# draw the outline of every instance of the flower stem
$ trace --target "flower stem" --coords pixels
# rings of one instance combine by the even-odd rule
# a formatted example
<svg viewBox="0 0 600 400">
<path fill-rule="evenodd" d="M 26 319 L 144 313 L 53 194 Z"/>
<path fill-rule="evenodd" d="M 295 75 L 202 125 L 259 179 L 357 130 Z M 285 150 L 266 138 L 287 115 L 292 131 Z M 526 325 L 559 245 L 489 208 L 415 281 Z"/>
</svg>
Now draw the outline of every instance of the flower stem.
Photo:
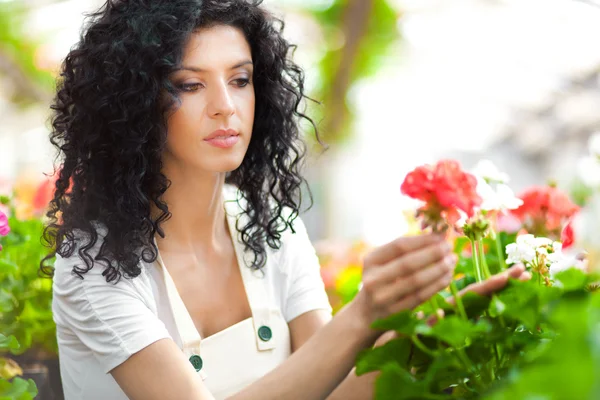
<svg viewBox="0 0 600 400">
<path fill-rule="evenodd" d="M 468 320 L 468 317 L 461 298 L 458 292 L 455 281 L 452 281 L 450 285 L 450 289 L 455 301 L 455 304 L 457 308 L 459 314 L 464 321 Z"/>
<path fill-rule="evenodd" d="M 491 274 L 488 267 L 486 258 L 485 257 L 485 253 L 482 239 L 478 239 L 477 241 L 478 253 L 479 256 L 481 261 L 480 262 L 481 268 L 482 266 L 483 275 L 485 279 L 489 279 L 491 276 Z"/>
<path fill-rule="evenodd" d="M 420 340 L 416 334 L 411 336 L 411 338 L 413 342 L 416 346 L 418 348 L 426 354 L 435 359 L 438 355 L 435 351 L 430 349 Z"/>
<path fill-rule="evenodd" d="M 458 348 L 454 350 L 462 364 L 463 363 L 467 370 L 471 372 L 475 381 L 476 381 L 478 387 L 482 389 L 482 384 L 481 379 L 478 375 L 478 370 L 468 357 L 467 355 L 462 348 Z"/>
<path fill-rule="evenodd" d="M 504 255 L 501 239 L 499 235 L 494 232 L 493 233 L 493 234 L 495 238 L 496 250 L 499 262 L 500 270 L 500 272 L 506 270 L 507 268 L 505 260 Z"/>
<path fill-rule="evenodd" d="M 483 281 L 483 277 L 481 269 L 480 262 L 478 255 L 477 247 L 475 241 L 476 240 L 471 240 L 471 246 L 473 263 L 475 275 L 477 282 L 479 282 Z"/>
</svg>

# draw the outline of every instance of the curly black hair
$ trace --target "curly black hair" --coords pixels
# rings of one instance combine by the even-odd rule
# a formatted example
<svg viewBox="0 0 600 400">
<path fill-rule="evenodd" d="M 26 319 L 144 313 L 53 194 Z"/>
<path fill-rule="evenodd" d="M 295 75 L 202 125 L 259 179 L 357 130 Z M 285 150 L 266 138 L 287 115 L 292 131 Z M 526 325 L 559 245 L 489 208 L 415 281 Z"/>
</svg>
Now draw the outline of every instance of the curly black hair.
<svg viewBox="0 0 600 400">
<path fill-rule="evenodd" d="M 226 182 L 236 185 L 241 192 L 249 222 L 238 229 L 246 248 L 254 253 L 252 268 L 261 269 L 266 263 L 266 245 L 277 250 L 281 245 L 281 235 L 292 223 L 300 211 L 303 187 L 307 187 L 311 206 L 312 196 L 300 171 L 307 148 L 300 136 L 299 122 L 303 119 L 310 123 L 319 140 L 316 125 L 300 108 L 305 98 L 303 70 L 291 60 L 294 47 L 282 37 L 284 23 L 263 8 L 260 0 L 108 0 L 98 11 L 90 15 L 79 42 L 64 59 L 54 102 L 50 140 L 57 149 L 61 165 L 47 216 L 49 220 L 44 230 L 43 241 L 52 251 L 40 264 L 42 273 L 52 277 L 54 268 L 46 263 L 57 254 L 64 258 L 72 256 L 76 248 L 85 265 L 76 265 L 72 271 L 81 278 L 99 260 L 103 265 L 106 282 L 117 281 L 123 276 L 131 278 L 141 274 L 140 261 L 151 262 L 156 261 L 158 250 L 153 239 L 156 233 L 165 237 L 160 224 L 171 216 L 163 195 L 171 183 L 162 172 L 161 156 L 166 144 L 166 120 L 170 112 L 178 106 L 178 90 L 169 80 L 169 75 L 180 66 L 185 42 L 195 30 L 221 24 L 239 28 L 250 45 L 254 66 L 254 81 L 256 104 L 252 138 L 241 167 L 227 174 Z M 106 227 L 106 235 L 97 255 L 88 254 L 98 239 L 98 226 Z M 152 206 L 161 211 L 158 217 L 151 217 Z M 81 231 L 90 240 L 80 245 Z"/>
</svg>

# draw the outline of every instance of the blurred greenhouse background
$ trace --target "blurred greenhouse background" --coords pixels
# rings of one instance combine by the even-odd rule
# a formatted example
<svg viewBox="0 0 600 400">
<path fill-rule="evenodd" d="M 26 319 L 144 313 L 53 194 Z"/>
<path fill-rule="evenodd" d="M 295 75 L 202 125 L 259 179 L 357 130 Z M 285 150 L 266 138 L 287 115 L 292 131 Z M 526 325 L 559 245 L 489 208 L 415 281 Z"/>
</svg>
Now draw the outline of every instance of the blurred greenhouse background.
<svg viewBox="0 0 600 400">
<path fill-rule="evenodd" d="M 586 159 L 588 138 L 600 129 L 600 52 L 596 41 L 600 34 L 600 1 L 585 0 L 265 0 L 265 4 L 286 21 L 286 36 L 299 46 L 295 58 L 305 70 L 310 96 L 323 102 L 320 106 L 308 104 L 310 114 L 315 117 L 329 150 L 323 152 L 306 132 L 312 150 L 306 171 L 315 197 L 315 205 L 303 217 L 321 258 L 323 275 L 335 309 L 355 295 L 360 278 L 360 257 L 370 246 L 380 244 L 411 230 L 407 211 L 414 205 L 400 195 L 400 183 L 414 166 L 444 158 L 456 158 L 469 170 L 479 159 L 488 158 L 512 177 L 511 186 L 518 192 L 528 186 L 553 181 L 579 198 L 587 185 L 600 185 L 600 172 Z M 51 173 L 55 154 L 48 141 L 49 105 L 52 99 L 56 72 L 70 47 L 77 41 L 84 13 L 98 9 L 103 0 L 0 0 L 0 196 L 16 193 L 17 211 L 24 220 L 33 215 L 48 188 L 43 185 L 45 173 Z"/>
<path fill-rule="evenodd" d="M 594 39 L 600 36 L 600 7 L 592 2 L 564 0 L 267 0 L 265 4 L 285 19 L 288 38 L 299 45 L 295 58 L 305 69 L 312 96 L 322 101 L 321 107 L 310 107 L 330 148 L 327 152 L 314 151 L 307 171 L 315 193 L 316 206 L 304 216 L 314 240 L 362 240 L 377 245 L 407 231 L 402 210 L 407 207 L 398 190 L 404 175 L 415 165 L 444 157 L 458 158 L 468 168 L 483 157 L 492 159 L 512 176 L 515 189 L 550 179 L 572 186 L 588 136 L 600 127 L 600 54 Z M 48 105 L 52 96 L 53 78 L 62 58 L 77 40 L 83 14 L 103 4 L 98 0 L 0 0 L 0 190 L 6 192 L 16 182 L 24 186 L 50 171 L 54 154 L 47 140 Z"/>
</svg>

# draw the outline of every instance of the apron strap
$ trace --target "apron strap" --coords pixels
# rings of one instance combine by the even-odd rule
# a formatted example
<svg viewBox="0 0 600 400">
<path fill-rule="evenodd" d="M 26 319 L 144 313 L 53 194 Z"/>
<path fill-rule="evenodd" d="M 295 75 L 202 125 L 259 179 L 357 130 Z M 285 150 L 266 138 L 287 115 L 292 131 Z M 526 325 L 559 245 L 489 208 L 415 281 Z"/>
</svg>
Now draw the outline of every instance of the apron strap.
<svg viewBox="0 0 600 400">
<path fill-rule="evenodd" d="M 182 341 L 183 351 L 186 356 L 198 372 L 203 381 L 207 376 L 202 367 L 202 359 L 200 358 L 201 338 L 189 313 L 177 291 L 175 284 L 167 270 L 159 253 L 157 259 L 166 286 L 168 299 L 170 303 L 176 326 Z"/>
<path fill-rule="evenodd" d="M 269 300 L 271 295 L 266 279 L 264 277 L 265 272 L 251 269 L 245 259 L 251 259 L 253 253 L 245 250 L 244 245 L 240 238 L 240 234 L 236 227 L 240 208 L 237 201 L 225 200 L 225 212 L 237 259 L 249 304 L 252 314 L 253 325 L 257 348 L 260 352 L 275 349 L 277 340 L 272 340 L 272 304 Z"/>
</svg>

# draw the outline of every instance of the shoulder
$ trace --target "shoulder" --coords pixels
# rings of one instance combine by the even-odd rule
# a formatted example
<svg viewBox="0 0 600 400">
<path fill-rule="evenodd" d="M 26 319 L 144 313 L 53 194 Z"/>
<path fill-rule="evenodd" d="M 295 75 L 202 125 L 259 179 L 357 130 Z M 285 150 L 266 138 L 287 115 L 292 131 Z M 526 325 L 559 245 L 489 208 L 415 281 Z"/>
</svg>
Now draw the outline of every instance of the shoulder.
<svg viewBox="0 0 600 400">
<path fill-rule="evenodd" d="M 123 277 L 115 282 L 107 282 L 104 273 L 107 264 L 98 255 L 106 233 L 99 229 L 96 242 L 92 245 L 89 234 L 78 232 L 75 237 L 73 250 L 68 257 L 57 256 L 55 264 L 55 275 L 53 279 L 53 294 L 52 303 L 53 317 L 58 329 L 59 345 L 67 343 L 65 337 L 76 336 L 80 342 L 96 356 L 106 374 L 133 354 L 159 339 L 170 337 L 165 325 L 158 317 L 157 300 L 154 296 L 151 280 L 145 264 L 142 269 L 142 274 L 134 278 Z M 84 268 L 91 258 L 94 262 L 93 267 L 80 277 L 72 271 L 75 267 Z M 63 332 L 70 332 L 67 336 Z"/>
<path fill-rule="evenodd" d="M 148 281 L 146 268 L 142 268 L 142 274 L 138 277 L 129 279 L 124 277 L 115 282 L 107 282 L 105 272 L 110 261 L 108 257 L 99 256 L 108 230 L 101 224 L 93 224 L 95 230 L 94 234 L 78 230 L 74 231 L 68 254 L 64 256 L 57 254 L 54 266 L 53 289 L 55 301 L 55 305 L 67 306 L 79 301 L 101 304 L 106 295 L 118 292 L 127 292 L 136 297 L 147 299 L 151 287 Z M 87 271 L 79 275 L 74 271 Z"/>
</svg>

